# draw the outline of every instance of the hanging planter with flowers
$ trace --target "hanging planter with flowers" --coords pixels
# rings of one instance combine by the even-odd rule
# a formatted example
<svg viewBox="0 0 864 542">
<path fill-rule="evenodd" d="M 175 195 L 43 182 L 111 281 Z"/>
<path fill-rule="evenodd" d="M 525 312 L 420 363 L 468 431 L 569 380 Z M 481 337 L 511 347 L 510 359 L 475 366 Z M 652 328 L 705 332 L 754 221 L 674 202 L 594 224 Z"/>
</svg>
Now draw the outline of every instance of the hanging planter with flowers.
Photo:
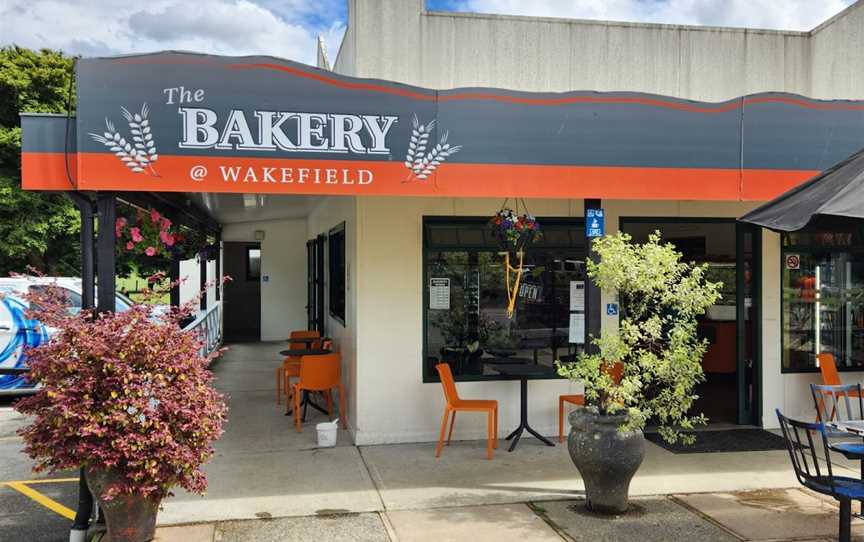
<svg viewBox="0 0 864 542">
<path fill-rule="evenodd" d="M 138 212 L 134 223 L 122 216 L 117 218 L 115 224 L 115 235 L 119 246 L 125 248 L 126 251 L 134 254 L 152 257 L 168 252 L 179 241 L 183 241 L 182 236 L 173 226 L 172 222 L 153 208 L 146 215 L 142 212 Z"/>
<path fill-rule="evenodd" d="M 121 216 L 116 219 L 115 226 L 115 233 L 118 249 L 133 257 L 143 257 L 149 259 L 159 256 L 168 257 L 173 255 L 185 259 L 195 257 L 208 246 L 206 234 L 190 230 L 183 230 L 174 224 L 167 218 L 154 209 L 145 212 L 139 209 L 135 214 L 134 219 Z"/>
<path fill-rule="evenodd" d="M 490 222 L 493 234 L 500 244 L 505 261 L 505 281 L 508 299 L 507 313 L 508 318 L 512 318 L 515 311 L 515 307 L 523 271 L 524 250 L 532 242 L 538 238 L 540 234 L 538 221 L 528 211 L 524 201 L 521 202 L 524 209 L 524 214 L 519 214 L 519 204 L 520 200 L 516 200 L 516 210 L 506 207 L 508 199 L 504 201 L 504 205 L 492 218 Z"/>
</svg>

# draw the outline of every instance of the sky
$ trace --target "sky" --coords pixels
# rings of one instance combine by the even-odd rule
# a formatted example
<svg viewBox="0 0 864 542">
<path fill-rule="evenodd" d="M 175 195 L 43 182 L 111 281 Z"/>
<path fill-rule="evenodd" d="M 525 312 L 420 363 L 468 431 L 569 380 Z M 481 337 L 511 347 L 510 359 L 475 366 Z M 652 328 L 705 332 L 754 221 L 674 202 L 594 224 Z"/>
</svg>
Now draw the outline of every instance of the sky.
<svg viewBox="0 0 864 542">
<path fill-rule="evenodd" d="M 152 0 L 137 3 L 117 0 L 0 0 L 0 45 L 14 44 L 34 48 L 48 47 L 81 56 L 100 56 L 173 49 L 228 55 L 266 54 L 314 64 L 317 37 L 322 35 L 332 61 L 337 54 L 347 19 L 347 0 Z M 855 0 L 427 0 L 428 10 L 460 11 L 641 22 L 752 27 L 791 30 L 809 30 L 851 4 Z"/>
</svg>

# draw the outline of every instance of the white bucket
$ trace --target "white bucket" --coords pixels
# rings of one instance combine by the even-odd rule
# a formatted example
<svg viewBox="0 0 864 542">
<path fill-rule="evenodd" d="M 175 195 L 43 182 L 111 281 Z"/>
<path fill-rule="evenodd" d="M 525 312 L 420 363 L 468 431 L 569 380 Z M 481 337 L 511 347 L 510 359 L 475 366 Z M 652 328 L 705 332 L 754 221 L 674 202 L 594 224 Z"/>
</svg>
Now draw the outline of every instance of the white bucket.
<svg viewBox="0 0 864 542">
<path fill-rule="evenodd" d="M 318 438 L 318 448 L 331 447 L 335 447 L 337 441 L 338 427 L 338 419 L 331 422 L 318 423 L 316 426 Z"/>
</svg>

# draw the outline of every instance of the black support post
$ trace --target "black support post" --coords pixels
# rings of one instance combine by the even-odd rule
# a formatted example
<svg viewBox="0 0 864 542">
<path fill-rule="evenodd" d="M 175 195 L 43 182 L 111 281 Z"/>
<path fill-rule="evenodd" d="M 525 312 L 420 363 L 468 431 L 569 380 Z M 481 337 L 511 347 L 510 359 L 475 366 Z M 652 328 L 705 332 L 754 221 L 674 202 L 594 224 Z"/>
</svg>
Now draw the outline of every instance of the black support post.
<svg viewBox="0 0 864 542">
<path fill-rule="evenodd" d="M 201 293 L 200 306 L 201 311 L 207 311 L 207 293 L 205 289 L 207 284 L 208 276 L 207 278 L 208 254 L 208 250 L 202 250 L 199 254 L 199 292 Z"/>
<path fill-rule="evenodd" d="M 598 352 L 597 347 L 591 343 L 590 337 L 599 337 L 601 330 L 601 290 L 592 280 L 586 279 L 585 311 L 586 323 L 586 353 L 593 354 Z M 596 263 L 600 260 L 593 248 L 593 239 L 586 236 L 586 240 L 587 258 Z M 601 200 L 597 199 L 584 199 L 585 216 L 588 209 L 601 209 Z M 587 220 L 586 222 L 586 235 L 587 233 Z"/>
<path fill-rule="evenodd" d="M 97 200 L 98 222 L 97 253 L 97 313 L 114 312 L 116 308 L 116 274 L 115 243 L 116 198 L 114 193 L 106 192 L 98 195 Z"/>
<path fill-rule="evenodd" d="M 82 309 L 86 310 L 94 308 L 95 300 L 94 251 L 94 212 L 93 203 L 90 199 L 75 192 L 68 194 L 78 207 L 81 217 L 80 244 L 82 257 L 81 268 L 82 290 Z M 86 540 L 86 535 L 93 512 L 93 497 L 87 485 L 85 473 L 85 468 L 79 468 L 78 501 L 76 512 L 70 532 L 70 542 L 77 542 Z M 111 229 L 112 235 L 114 230 L 112 225 Z"/>
<path fill-rule="evenodd" d="M 180 262 L 179 255 L 173 253 L 171 260 L 169 276 L 169 279 L 172 285 L 170 292 L 170 303 L 171 307 L 179 307 L 180 303 L 180 287 L 179 283 L 180 273 Z"/>
<path fill-rule="evenodd" d="M 215 246 L 216 251 L 215 258 L 215 279 L 217 279 L 215 283 L 215 299 L 218 303 L 221 299 L 222 282 L 221 281 L 222 277 L 221 273 L 222 245 L 222 232 L 221 229 L 216 233 Z"/>
<path fill-rule="evenodd" d="M 95 307 L 94 242 L 94 205 L 90 199 L 72 191 L 69 195 L 79 209 L 81 219 L 80 244 L 82 257 L 81 268 L 82 290 L 82 309 L 91 309 Z"/>
</svg>

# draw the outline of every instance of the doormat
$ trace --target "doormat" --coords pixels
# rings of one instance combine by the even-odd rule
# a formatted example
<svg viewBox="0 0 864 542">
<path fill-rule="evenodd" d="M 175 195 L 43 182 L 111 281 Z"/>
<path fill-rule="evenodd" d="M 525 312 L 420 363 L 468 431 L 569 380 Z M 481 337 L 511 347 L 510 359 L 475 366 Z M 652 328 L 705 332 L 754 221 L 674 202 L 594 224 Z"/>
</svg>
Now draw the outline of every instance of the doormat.
<svg viewBox="0 0 864 542">
<path fill-rule="evenodd" d="M 677 454 L 728 452 L 737 452 L 786 450 L 785 440 L 780 436 L 761 429 L 732 429 L 728 430 L 713 430 L 692 432 L 696 439 L 694 444 L 688 445 L 678 442 L 674 444 L 667 444 L 658 433 L 646 433 L 645 438 L 651 442 L 658 445 L 671 452 Z"/>
</svg>

